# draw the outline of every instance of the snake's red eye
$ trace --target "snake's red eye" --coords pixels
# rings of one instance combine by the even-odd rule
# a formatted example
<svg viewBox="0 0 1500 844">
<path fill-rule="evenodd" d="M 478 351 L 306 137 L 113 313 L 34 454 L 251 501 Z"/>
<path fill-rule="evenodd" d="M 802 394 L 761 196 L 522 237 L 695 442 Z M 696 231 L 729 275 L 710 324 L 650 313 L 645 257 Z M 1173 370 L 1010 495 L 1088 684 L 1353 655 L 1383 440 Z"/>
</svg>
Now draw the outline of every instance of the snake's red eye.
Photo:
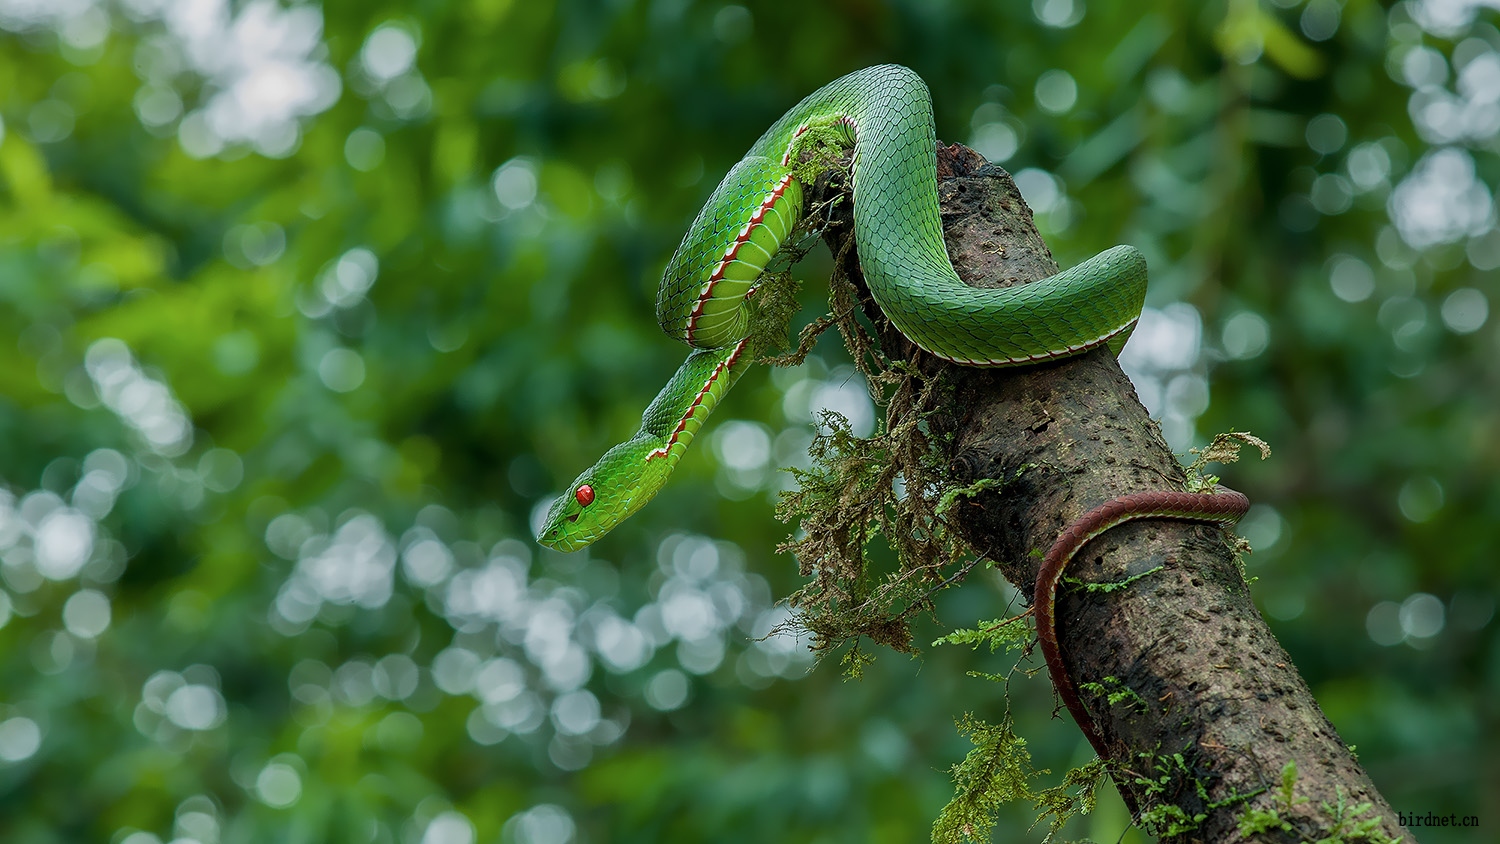
<svg viewBox="0 0 1500 844">
<path fill-rule="evenodd" d="M 593 488 L 589 484 L 585 484 L 578 487 L 575 493 L 575 497 L 580 506 L 586 507 L 594 501 L 595 495 Z"/>
</svg>

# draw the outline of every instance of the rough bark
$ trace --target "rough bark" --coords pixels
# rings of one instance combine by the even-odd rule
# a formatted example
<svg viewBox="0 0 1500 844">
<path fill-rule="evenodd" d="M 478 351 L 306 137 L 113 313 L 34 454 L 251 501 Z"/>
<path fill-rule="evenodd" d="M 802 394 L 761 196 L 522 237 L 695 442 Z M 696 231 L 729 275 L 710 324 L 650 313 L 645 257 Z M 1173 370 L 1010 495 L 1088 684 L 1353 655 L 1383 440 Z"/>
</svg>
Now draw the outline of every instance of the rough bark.
<svg viewBox="0 0 1500 844">
<path fill-rule="evenodd" d="M 1273 809 L 1285 764 L 1296 762 L 1295 796 L 1309 800 L 1281 814 L 1294 827 L 1251 837 L 1266 841 L 1318 840 L 1335 832 L 1336 820 L 1321 806 L 1374 804 L 1359 820 L 1380 816 L 1379 831 L 1393 838 L 1407 834 L 1324 714 L 1255 607 L 1223 530 L 1208 526 L 1152 519 L 1116 528 L 1082 548 L 1068 572 L 1088 582 L 1113 582 L 1163 566 L 1124 589 L 1107 593 L 1066 590 L 1058 600 L 1059 638 L 1073 677 L 1106 742 L 1117 786 L 1142 812 L 1166 802 L 1180 807 L 1187 818 L 1207 815 L 1193 830 L 1163 841 L 1244 841 L 1235 826 L 1248 808 Z M 955 516 L 957 527 L 974 548 L 993 559 L 1021 593 L 1029 595 L 1043 552 L 1069 521 L 1113 496 L 1141 490 L 1182 488 L 1183 471 L 1112 355 L 1103 349 L 1054 364 L 1019 369 L 987 370 L 952 366 L 922 354 L 876 317 L 883 349 L 893 358 L 913 359 L 930 373 L 944 368 L 957 386 L 951 466 L 955 482 L 1002 478 L 1004 488 L 982 494 Z M 1049 276 L 1058 270 L 1010 176 L 966 147 L 939 148 L 939 186 L 947 245 L 955 267 L 966 282 L 981 287 L 1004 287 Z M 1152 768 L 1180 753 L 1185 764 L 1169 772 L 1164 791 L 1154 793 L 1134 781 L 1163 775 Z M 1106 681 L 1114 691 L 1132 690 L 1141 702 L 1112 705 L 1082 685 Z M 863 289 L 856 258 L 851 250 L 845 268 Z"/>
</svg>

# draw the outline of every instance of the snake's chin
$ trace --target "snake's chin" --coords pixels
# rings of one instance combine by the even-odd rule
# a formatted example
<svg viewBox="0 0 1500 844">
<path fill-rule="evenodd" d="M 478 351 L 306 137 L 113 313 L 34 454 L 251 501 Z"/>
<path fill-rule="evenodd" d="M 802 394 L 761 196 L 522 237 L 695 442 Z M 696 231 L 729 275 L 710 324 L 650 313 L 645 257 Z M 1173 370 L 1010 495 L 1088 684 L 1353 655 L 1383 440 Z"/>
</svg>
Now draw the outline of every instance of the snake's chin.
<svg viewBox="0 0 1500 844">
<path fill-rule="evenodd" d="M 587 545 L 589 541 L 579 541 L 574 537 L 569 535 L 553 536 L 544 533 L 536 537 L 537 542 L 544 547 L 561 552 L 570 552 L 575 551 Z"/>
<path fill-rule="evenodd" d="M 568 522 L 550 520 L 536 538 L 538 544 L 553 550 L 566 553 L 579 550 L 595 542 L 604 533 L 597 531 L 568 531 L 576 517 Z"/>
</svg>

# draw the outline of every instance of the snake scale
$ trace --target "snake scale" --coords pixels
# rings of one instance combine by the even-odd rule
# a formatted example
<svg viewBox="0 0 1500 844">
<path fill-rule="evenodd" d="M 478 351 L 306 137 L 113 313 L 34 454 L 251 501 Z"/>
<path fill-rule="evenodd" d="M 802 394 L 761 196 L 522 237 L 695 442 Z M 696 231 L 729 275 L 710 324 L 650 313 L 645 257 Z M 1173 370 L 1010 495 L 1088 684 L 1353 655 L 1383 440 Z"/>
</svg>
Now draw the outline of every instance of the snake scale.
<svg viewBox="0 0 1500 844">
<path fill-rule="evenodd" d="M 564 552 L 586 547 L 645 505 L 659 491 L 708 416 L 751 363 L 749 295 L 804 213 L 804 172 L 797 169 L 806 143 L 816 142 L 851 148 L 854 230 L 860 267 L 873 297 L 896 329 L 926 352 L 958 364 L 985 367 L 1021 366 L 1072 356 L 1105 344 L 1117 351 L 1134 328 L 1143 307 L 1147 278 L 1144 257 L 1131 246 L 1115 246 L 1072 268 L 1035 282 L 1001 289 L 980 289 L 963 284 L 953 269 L 944 244 L 936 181 L 935 134 L 930 94 L 923 80 L 903 66 L 882 65 L 850 73 L 812 93 L 775 122 L 718 184 L 670 260 L 657 294 L 656 313 L 661 329 L 695 349 L 645 410 L 639 431 L 583 472 L 552 505 L 538 533 L 539 543 Z M 1067 528 L 1047 556 L 1037 581 L 1035 601 L 1040 644 L 1057 690 L 1095 748 L 1103 754 L 1102 741 L 1077 696 L 1060 656 L 1053 617 L 1057 585 L 1068 560 L 1087 540 L 1126 520 L 1168 518 L 1220 523 L 1234 522 L 1248 505 L 1242 495 L 1143 492 L 1114 499 L 1086 513 Z"/>
</svg>

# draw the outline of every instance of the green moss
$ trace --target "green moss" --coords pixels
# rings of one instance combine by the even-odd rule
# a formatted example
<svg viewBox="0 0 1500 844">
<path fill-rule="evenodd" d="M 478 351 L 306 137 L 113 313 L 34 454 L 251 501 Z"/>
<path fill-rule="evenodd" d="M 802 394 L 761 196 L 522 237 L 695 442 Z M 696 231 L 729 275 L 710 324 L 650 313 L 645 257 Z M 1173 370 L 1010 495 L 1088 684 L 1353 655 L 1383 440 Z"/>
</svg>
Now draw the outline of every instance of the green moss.
<svg viewBox="0 0 1500 844">
<path fill-rule="evenodd" d="M 982 478 L 965 487 L 956 487 L 945 492 L 939 500 L 937 511 L 939 515 L 946 515 L 960 497 L 971 499 L 982 492 L 1002 489 L 1005 485 L 1004 481 L 992 478 Z"/>
<path fill-rule="evenodd" d="M 988 645 L 992 653 L 1001 650 L 1021 650 L 1028 646 L 1034 637 L 1034 631 L 1029 625 L 1022 623 L 1023 616 L 1016 616 L 1009 618 L 980 622 L 978 627 L 971 629 L 959 629 L 934 641 L 933 646 L 945 644 L 954 645 L 968 645 L 976 648 L 982 645 Z"/>
<path fill-rule="evenodd" d="M 1048 842 L 1074 815 L 1091 813 L 1096 803 L 1096 794 L 1105 774 L 1104 764 L 1098 760 L 1070 771 L 1057 786 L 1039 790 L 1032 789 L 1032 781 L 1049 771 L 1034 769 L 1024 739 L 1016 735 L 1007 710 L 1006 718 L 999 725 L 990 725 L 966 715 L 959 721 L 959 731 L 970 738 L 974 746 L 963 761 L 952 768 L 956 794 L 940 813 L 932 831 L 933 844 L 958 844 L 990 841 L 999 807 L 1011 801 L 1027 801 L 1040 811 L 1035 823 L 1049 823 Z"/>
<path fill-rule="evenodd" d="M 1178 806 L 1168 803 L 1161 803 L 1140 814 L 1138 821 L 1141 827 L 1149 833 L 1158 837 L 1171 837 L 1185 834 L 1196 830 L 1207 817 L 1206 813 L 1199 813 L 1189 816 Z"/>
<path fill-rule="evenodd" d="M 1262 460 L 1270 458 L 1271 449 L 1268 443 L 1247 432 L 1224 432 L 1216 435 L 1206 448 L 1189 448 L 1189 453 L 1195 455 L 1195 459 L 1185 470 L 1186 475 L 1185 486 L 1188 492 L 1211 492 L 1220 479 L 1217 475 L 1203 474 L 1208 464 L 1237 462 L 1241 448 L 1248 445 L 1257 449 Z M 1252 550 L 1248 542 L 1241 537 L 1230 533 L 1236 553 L 1236 564 L 1242 579 L 1248 586 L 1258 578 L 1247 577 L 1244 559 Z"/>
<path fill-rule="evenodd" d="M 1063 578 L 1063 582 L 1071 586 L 1077 587 L 1087 592 L 1096 593 L 1110 593 L 1121 590 L 1146 577 L 1164 570 L 1165 565 L 1159 565 L 1140 573 L 1117 581 L 1103 582 L 1086 582 L 1077 578 L 1069 577 Z"/>
<path fill-rule="evenodd" d="M 1327 830 L 1319 830 L 1320 837 L 1310 838 L 1294 825 L 1290 816 L 1294 808 L 1308 803 L 1310 799 L 1294 795 L 1298 773 L 1295 761 L 1289 760 L 1282 769 L 1280 785 L 1273 795 L 1273 806 L 1269 808 L 1250 808 L 1237 817 L 1237 831 L 1245 838 L 1271 832 L 1294 832 L 1299 839 L 1310 844 L 1398 844 L 1402 839 L 1389 837 L 1380 828 L 1382 816 L 1364 817 L 1373 807 L 1369 802 L 1349 805 L 1342 787 L 1336 787 L 1337 804 L 1320 801 L 1318 813 L 1332 823 Z"/>
<path fill-rule="evenodd" d="M 1080 689 L 1105 698 L 1109 706 L 1113 707 L 1124 703 L 1137 710 L 1144 711 L 1147 707 L 1146 701 L 1132 689 L 1124 685 L 1118 677 L 1106 676 L 1101 683 L 1088 682 L 1079 684 Z"/>
<path fill-rule="evenodd" d="M 806 329 L 793 354 L 772 362 L 793 362 L 809 348 L 816 333 L 837 326 L 876 403 L 885 407 L 885 421 L 873 437 L 855 437 L 846 418 L 826 411 L 811 448 L 811 467 L 792 471 L 798 486 L 781 497 L 777 510 L 778 517 L 801 528 L 777 549 L 793 553 L 808 584 L 789 598 L 804 626 L 814 634 L 814 648 L 823 654 L 866 638 L 902 652 L 914 653 L 909 624 L 913 614 L 930 609 L 932 595 L 963 578 L 978 561 L 938 512 L 947 484 L 942 439 L 934 435 L 930 417 L 945 404 L 951 389 L 942 378 L 929 378 L 885 356 L 856 315 L 857 294 L 850 280 L 837 271 L 830 281 L 830 315 Z M 878 573 L 871 562 L 871 543 L 881 536 L 896 554 L 895 569 Z M 846 240 L 835 265 L 842 266 L 851 242 Z M 848 664 L 857 670 L 869 657 L 865 655 Z"/>
<path fill-rule="evenodd" d="M 1268 459 L 1272 453 L 1269 444 L 1248 432 L 1228 432 L 1215 435 L 1209 445 L 1201 449 L 1195 448 L 1188 449 L 1190 454 L 1196 455 L 1196 460 L 1186 468 L 1186 487 L 1189 492 L 1209 492 L 1219 480 L 1218 476 L 1204 474 L 1203 470 L 1211 463 L 1228 463 L 1237 462 L 1241 448 L 1247 445 L 1255 447 L 1260 453 L 1261 459 Z"/>
<path fill-rule="evenodd" d="M 1000 807 L 1012 801 L 1029 802 L 1038 812 L 1032 827 L 1045 821 L 1050 829 L 1046 838 L 1049 842 L 1073 816 L 1093 811 L 1097 790 L 1106 774 L 1105 762 L 1097 759 L 1065 773 L 1060 784 L 1044 788 L 1035 788 L 1035 781 L 1051 772 L 1034 768 L 1024 739 L 1015 735 L 1010 715 L 1008 686 L 1017 667 L 1002 675 L 970 671 L 970 676 L 995 681 L 1006 688 L 1004 713 L 1000 725 L 991 725 L 967 715 L 959 722 L 959 731 L 969 737 L 974 746 L 963 761 L 952 768 L 956 792 L 933 826 L 933 841 L 942 844 L 958 844 L 965 841 L 988 842 Z M 1026 615 L 982 622 L 973 629 L 959 629 L 934 641 L 932 645 L 988 646 L 991 651 L 1026 652 L 1034 639 L 1033 627 L 1025 623 Z"/>
<path fill-rule="evenodd" d="M 812 185 L 831 171 L 843 169 L 845 155 L 854 143 L 849 127 L 835 118 L 826 118 L 812 121 L 805 131 L 792 142 L 791 158 L 796 162 L 793 166 L 793 177 L 805 185 Z"/>
</svg>

